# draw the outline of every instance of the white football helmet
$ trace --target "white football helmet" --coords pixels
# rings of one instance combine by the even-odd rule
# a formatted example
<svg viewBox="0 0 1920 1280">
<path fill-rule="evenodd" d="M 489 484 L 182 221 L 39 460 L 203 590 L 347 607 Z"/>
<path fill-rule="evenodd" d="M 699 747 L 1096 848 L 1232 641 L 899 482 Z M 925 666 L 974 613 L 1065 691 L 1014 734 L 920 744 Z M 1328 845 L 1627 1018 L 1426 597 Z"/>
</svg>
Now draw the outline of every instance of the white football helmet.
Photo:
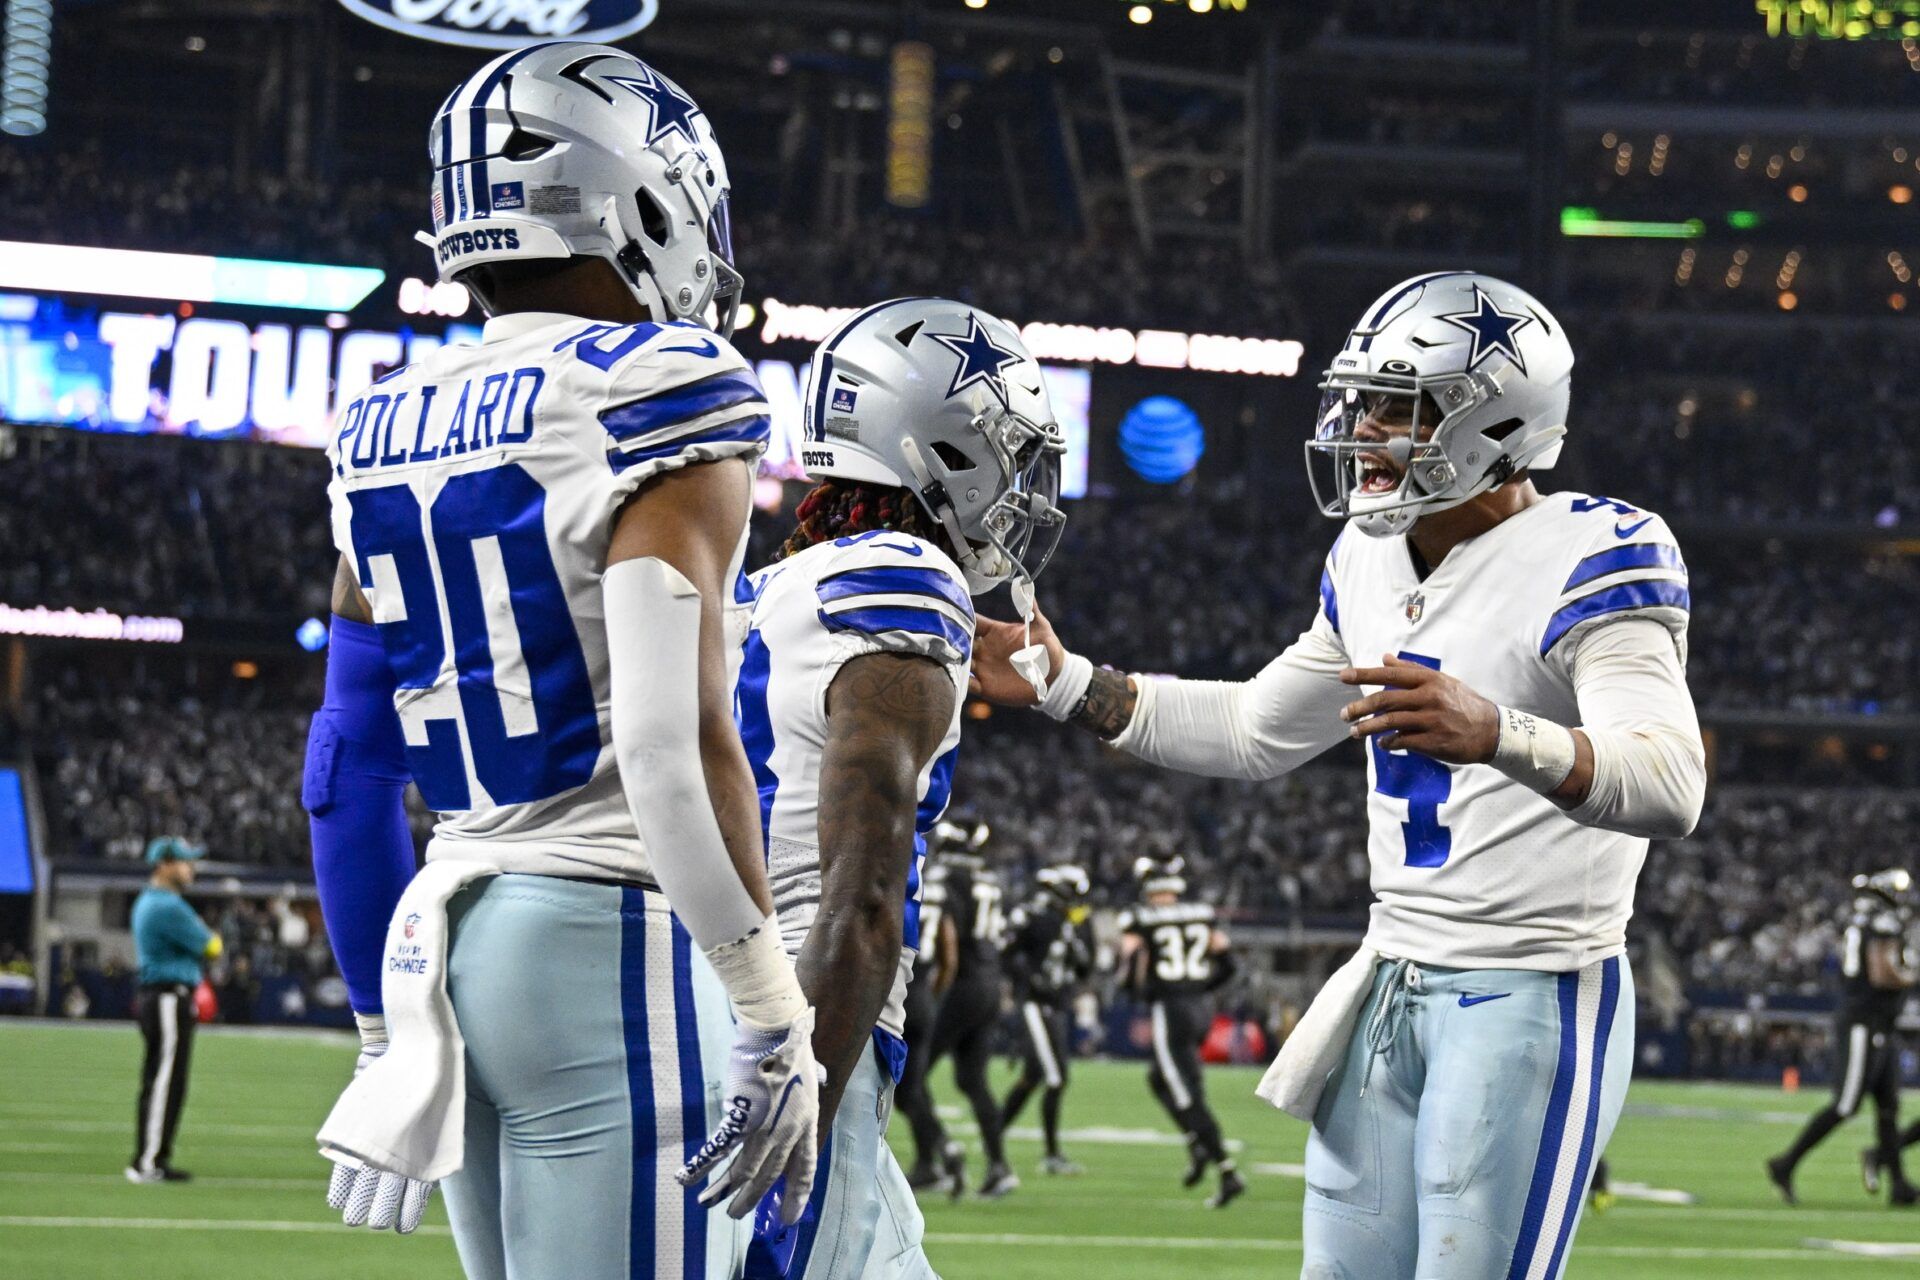
<svg viewBox="0 0 1920 1280">
<path fill-rule="evenodd" d="M 436 114 L 428 144 L 434 170 L 431 243 L 443 282 L 481 263 L 591 255 L 607 260 L 656 320 L 703 319 L 710 304 L 717 308 L 716 329 L 730 337 L 743 283 L 732 263 L 727 168 L 709 122 L 694 101 L 673 82 L 629 53 L 604 45 L 563 42 L 532 46 L 500 55 L 455 89 Z"/>
<path fill-rule="evenodd" d="M 1066 517 L 1057 504 L 1064 437 L 1055 420 L 1040 368 L 1011 325 L 961 302 L 910 297 L 882 303 L 854 315 L 822 343 L 810 362 L 804 394 L 803 466 L 813 479 L 831 477 L 908 488 L 947 533 L 973 593 L 983 592 L 1012 577 L 1031 584 L 1056 548 Z"/>
<path fill-rule="evenodd" d="M 1558 321 L 1533 296 L 1508 283 L 1472 271 L 1420 275 L 1393 288 L 1372 304 L 1324 375 L 1322 400 L 1314 436 L 1305 444 L 1310 480 L 1323 515 L 1349 519 L 1365 533 L 1381 537 L 1405 532 L 1420 516 L 1459 505 L 1503 483 L 1520 469 L 1545 470 L 1557 461 L 1566 430 L 1573 351 Z M 1406 434 L 1356 436 L 1364 426 L 1383 421 L 1412 426 Z M 1367 455 L 1390 457 L 1397 466 L 1383 469 Z"/>
</svg>

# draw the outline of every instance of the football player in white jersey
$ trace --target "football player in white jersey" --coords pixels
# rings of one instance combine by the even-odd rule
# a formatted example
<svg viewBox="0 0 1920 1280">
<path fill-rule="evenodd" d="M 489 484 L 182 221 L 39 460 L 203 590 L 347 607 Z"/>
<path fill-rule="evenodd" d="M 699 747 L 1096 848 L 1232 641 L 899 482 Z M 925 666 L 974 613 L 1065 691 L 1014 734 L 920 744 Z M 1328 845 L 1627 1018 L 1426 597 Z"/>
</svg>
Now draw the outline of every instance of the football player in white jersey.
<svg viewBox="0 0 1920 1280">
<path fill-rule="evenodd" d="M 1056 502 L 1062 441 L 1038 366 L 1011 327 L 960 302 L 915 297 L 883 303 L 856 314 L 821 344 L 810 365 L 805 402 L 805 466 L 819 484 L 799 506 L 799 527 L 768 566 L 740 583 L 747 624 L 737 695 L 738 721 L 759 788 L 769 874 L 783 935 L 818 1019 L 812 1045 L 828 1076 L 821 1103 L 833 1120 L 808 1210 L 791 1232 L 754 1242 L 745 1274 L 829 1280 L 933 1277 L 921 1247 L 923 1224 L 911 1190 L 884 1137 L 894 1089 L 906 1064 L 905 1001 L 916 956 L 927 837 L 947 805 L 958 750 L 974 619 L 971 597 L 1013 578 L 1024 588 L 1044 566 L 1064 523 Z"/>
<path fill-rule="evenodd" d="M 381 379 L 346 407 L 329 450 L 334 537 L 341 552 L 325 706 L 314 722 L 306 783 L 323 907 L 363 1033 L 362 1065 L 321 1139 L 338 1166 L 330 1195 L 349 1220 L 411 1229 L 428 1193 L 426 1168 L 458 1167 L 445 1188 L 467 1276 L 726 1277 L 742 1265 L 747 1227 L 706 1206 L 730 1190 L 732 1218 L 744 1217 L 780 1175 L 804 1191 L 814 1175 L 818 1087 L 810 1046 L 812 1017 L 772 918 L 752 775 L 732 721 L 725 611 L 744 551 L 753 467 L 768 438 L 768 409 L 753 372 L 727 341 L 740 283 L 729 262 L 726 166 L 705 116 L 681 89 L 635 57 L 607 46 L 557 43 L 499 56 L 450 94 L 432 127 L 434 245 L 443 278 L 465 285 L 489 316 L 479 346 L 447 346 Z M 378 1135 L 389 1031 L 382 1017 L 382 968 L 393 1054 L 464 1105 L 430 1159 L 393 1158 L 422 1140 L 415 1131 Z M 415 886 L 399 790 L 410 779 L 440 817 Z M 396 1003 L 430 1005 L 405 975 L 443 983 L 451 1011 L 402 1029 Z M 424 884 L 449 885 L 450 903 L 411 905 Z M 374 1139 L 336 1138 L 354 1118 Z M 403 888 L 405 920 L 388 923 Z"/>
<path fill-rule="evenodd" d="M 1154 680 L 1096 668 L 1047 637 L 1053 682 L 1040 705 L 1145 759 L 1193 773 L 1260 779 L 1280 776 L 1345 738 L 1367 742 L 1371 879 L 1376 898 L 1362 954 L 1322 996 L 1327 1036 L 1290 1039 L 1262 1094 L 1311 1119 L 1302 1275 L 1311 1279 L 1550 1278 L 1562 1272 L 1592 1166 L 1619 1114 L 1630 1069 L 1634 1008 L 1623 937 L 1648 837 L 1682 837 L 1695 825 L 1704 796 L 1704 752 L 1683 673 L 1689 597 L 1681 551 L 1660 517 L 1611 498 L 1537 492 L 1531 475 L 1555 463 L 1566 429 L 1572 350 L 1556 318 L 1520 288 L 1459 270 L 1412 278 L 1371 305 L 1326 374 L 1322 415 L 1307 452 L 1325 513 L 1348 521 L 1328 558 L 1313 625 L 1258 675 L 1244 682 Z M 1024 641 L 1018 628 L 983 622 L 974 655 L 981 690 L 998 701 L 1034 702 L 1008 655 Z"/>
</svg>

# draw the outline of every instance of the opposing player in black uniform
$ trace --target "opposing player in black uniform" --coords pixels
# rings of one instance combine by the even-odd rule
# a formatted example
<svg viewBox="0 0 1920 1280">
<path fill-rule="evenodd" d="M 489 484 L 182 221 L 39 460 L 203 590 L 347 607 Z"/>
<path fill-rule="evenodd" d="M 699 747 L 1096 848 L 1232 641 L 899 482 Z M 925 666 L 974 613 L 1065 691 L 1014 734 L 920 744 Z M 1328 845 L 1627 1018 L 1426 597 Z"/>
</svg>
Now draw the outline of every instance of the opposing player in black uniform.
<svg viewBox="0 0 1920 1280">
<path fill-rule="evenodd" d="M 932 1056 L 932 1032 L 940 1003 L 959 969 L 957 928 L 946 910 L 945 870 L 937 858 L 930 858 L 922 894 L 917 955 L 907 991 L 904 1015 L 904 1035 L 908 1048 L 907 1062 L 896 1090 L 896 1104 L 907 1117 L 916 1147 L 916 1157 L 907 1179 L 912 1189 L 948 1189 L 949 1179 L 937 1165 L 942 1153 L 942 1132 L 926 1082 Z"/>
<path fill-rule="evenodd" d="M 1070 1002 L 1075 988 L 1092 972 L 1093 950 L 1084 927 L 1089 878 L 1079 866 L 1064 864 L 1040 870 L 1034 894 L 1011 913 L 1003 958 L 1025 1034 L 1023 1072 L 1001 1107 L 1002 1129 L 1011 1125 L 1035 1090 L 1045 1088 L 1040 1101 L 1046 1152 L 1040 1169 L 1051 1176 L 1083 1173 L 1083 1168 L 1063 1155 L 1059 1140 L 1060 1109 L 1068 1079 Z"/>
<path fill-rule="evenodd" d="M 1893 1205 L 1913 1205 L 1919 1197 L 1901 1169 L 1898 1119 L 1900 1055 L 1895 1023 L 1907 989 L 1916 982 L 1915 962 L 1904 941 L 1909 918 L 1903 900 L 1912 883 L 1908 871 L 1895 868 L 1853 878 L 1854 897 L 1842 949 L 1843 1001 L 1835 1030 L 1840 1056 L 1833 1101 L 1810 1120 L 1788 1151 L 1767 1161 L 1767 1174 L 1788 1204 L 1797 1203 L 1792 1182 L 1797 1163 L 1835 1128 L 1855 1113 L 1863 1097 L 1872 1096 L 1876 1112 L 1876 1145 L 1863 1153 L 1863 1175 L 1869 1191 L 1876 1191 L 1884 1173 Z"/>
<path fill-rule="evenodd" d="M 929 1070 L 948 1054 L 953 1055 L 956 1084 L 969 1101 L 989 1164 L 978 1194 L 994 1199 L 1018 1187 L 1019 1180 L 1006 1163 L 999 1110 L 986 1079 L 993 1033 L 1001 1010 L 1003 979 L 1000 952 L 1005 926 L 1002 882 L 980 854 L 988 834 L 984 823 L 967 829 L 943 822 L 936 830 L 936 841 L 955 850 L 938 854 L 932 859 L 944 885 L 944 910 L 955 930 L 958 963 L 953 981 L 940 1003 L 929 1040 Z M 925 1135 L 925 1148 L 939 1149 L 949 1194 L 958 1199 L 965 1191 L 965 1150 L 960 1142 L 949 1140 L 937 1117 L 930 1114 L 931 1126 Z"/>
<path fill-rule="evenodd" d="M 1220 1127 L 1205 1099 L 1199 1050 L 1209 1022 L 1205 996 L 1231 979 L 1234 965 L 1226 935 L 1215 926 L 1212 905 L 1180 900 L 1186 889 L 1183 859 L 1158 860 L 1143 856 L 1134 867 L 1144 905 L 1122 915 L 1119 967 L 1131 993 L 1148 1004 L 1152 1022 L 1153 1066 L 1149 1074 L 1150 1088 L 1187 1136 L 1191 1163 L 1183 1184 L 1190 1187 L 1202 1180 L 1210 1163 L 1220 1168 L 1219 1190 L 1206 1201 L 1210 1207 L 1223 1207 L 1244 1192 L 1245 1186 L 1226 1150 Z"/>
</svg>

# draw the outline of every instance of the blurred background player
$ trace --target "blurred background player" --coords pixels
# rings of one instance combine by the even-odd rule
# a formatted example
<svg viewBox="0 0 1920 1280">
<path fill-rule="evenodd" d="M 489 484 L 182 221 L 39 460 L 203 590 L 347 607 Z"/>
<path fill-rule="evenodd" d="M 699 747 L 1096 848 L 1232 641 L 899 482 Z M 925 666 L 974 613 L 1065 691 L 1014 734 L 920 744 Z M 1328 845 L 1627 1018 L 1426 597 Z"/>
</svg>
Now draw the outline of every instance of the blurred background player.
<svg viewBox="0 0 1920 1280">
<path fill-rule="evenodd" d="M 808 473 L 820 483 L 797 508 L 798 526 L 766 567 L 744 581 L 748 623 L 737 695 L 738 720 L 765 814 L 768 873 L 786 944 L 817 1015 L 813 1049 L 827 1074 L 821 1105 L 832 1121 L 807 1214 L 790 1233 L 763 1231 L 750 1248 L 747 1277 L 782 1274 L 821 1280 L 934 1276 L 921 1248 L 924 1223 L 885 1135 L 893 1090 L 907 1063 L 905 993 L 918 948 L 927 837 L 946 808 L 958 753 L 974 619 L 971 597 L 1013 579 L 1025 585 L 1043 568 L 1064 518 L 1054 505 L 1062 440 L 1037 367 L 1011 328 L 956 301 L 910 297 L 864 309 L 821 343 L 809 367 Z M 953 344 L 979 334 L 1009 357 L 990 378 L 962 379 L 969 357 Z"/>
<path fill-rule="evenodd" d="M 205 851 L 178 837 L 162 836 L 150 841 L 144 855 L 152 870 L 148 885 L 135 899 L 130 918 L 138 965 L 135 1016 L 145 1045 L 137 1107 L 134 1157 L 124 1173 L 130 1182 L 189 1181 L 191 1173 L 171 1165 L 174 1142 L 187 1090 L 196 1017 L 194 994 L 205 963 L 222 955 L 222 938 L 204 924 L 181 894 L 194 880 L 194 863 Z"/>
<path fill-rule="evenodd" d="M 1207 997 L 1231 978 L 1235 967 L 1227 937 L 1215 924 L 1212 904 L 1181 900 L 1187 889 L 1183 859 L 1140 858 L 1134 868 L 1143 904 L 1121 914 L 1118 964 L 1124 985 L 1150 1012 L 1153 1058 L 1147 1079 L 1154 1095 L 1187 1137 L 1190 1163 L 1182 1185 L 1192 1188 L 1204 1178 L 1210 1164 L 1220 1170 L 1219 1188 L 1206 1202 L 1211 1207 L 1224 1207 L 1247 1189 L 1227 1151 L 1219 1122 L 1206 1101 L 1200 1048 L 1212 1019 Z"/>
<path fill-rule="evenodd" d="M 1051 1175 L 1075 1175 L 1084 1170 L 1062 1153 L 1059 1137 L 1061 1113 L 1072 1053 L 1070 1005 L 1075 991 L 1093 970 L 1094 955 L 1086 927 L 1090 881 L 1083 867 L 1062 863 L 1037 872 L 1035 892 L 1011 912 L 1003 957 L 1012 995 L 1021 1016 L 1023 1063 L 1021 1076 L 1009 1092 L 999 1114 L 1003 1131 L 1012 1125 L 1036 1089 L 1044 1089 L 1040 1103 L 1045 1146 L 1041 1171 Z"/>
<path fill-rule="evenodd" d="M 1842 942 L 1841 971 L 1844 988 L 1834 1038 L 1838 1048 L 1832 1101 L 1810 1119 L 1787 1151 L 1766 1161 L 1768 1177 L 1788 1204 L 1798 1203 L 1793 1181 L 1798 1163 L 1837 1127 L 1855 1114 L 1863 1098 L 1871 1097 L 1875 1107 L 1876 1143 L 1862 1152 L 1862 1181 L 1869 1194 L 1877 1194 L 1884 1177 L 1892 1205 L 1908 1206 L 1920 1199 L 1903 1170 L 1898 1116 L 1902 1048 L 1896 1024 L 1908 990 L 1916 983 L 1915 960 L 1907 944 L 1911 876 L 1905 869 L 1893 868 L 1853 877 L 1854 899 Z"/>
<path fill-rule="evenodd" d="M 907 1117 L 916 1155 L 907 1179 L 911 1188 L 949 1190 L 949 1182 L 939 1166 L 943 1151 L 940 1128 L 927 1082 L 930 1064 L 932 1031 L 940 1003 L 957 973 L 959 947 L 956 927 L 946 910 L 945 872 L 935 855 L 937 841 L 930 842 L 929 857 L 923 865 L 921 908 L 915 962 L 907 990 L 904 1020 L 908 1056 L 895 1096 L 896 1105 Z"/>
<path fill-rule="evenodd" d="M 314 720 L 306 782 L 320 895 L 364 1040 L 356 1076 L 321 1135 L 337 1169 L 328 1196 L 349 1222 L 412 1229 L 424 1207 L 430 1171 L 451 1167 L 447 1207 L 467 1276 L 737 1275 L 747 1234 L 709 1204 L 744 1217 L 783 1171 L 798 1213 L 814 1173 L 817 1089 L 809 1010 L 772 916 L 753 778 L 733 720 L 725 610 L 744 555 L 753 467 L 769 436 L 768 406 L 753 372 L 729 341 L 741 280 L 731 265 L 726 164 L 704 114 L 676 84 L 614 47 L 559 42 L 501 54 L 450 93 L 432 126 L 434 241 L 442 280 L 463 285 L 489 316 L 479 344 L 447 345 L 377 381 L 344 411 L 330 453 L 337 573 L 326 705 Z M 452 1005 L 389 1031 L 380 978 L 383 937 L 413 858 L 399 788 L 409 776 L 439 818 L 417 885 L 446 886 L 405 919 Z M 414 1124 L 396 1096 L 427 1074 L 464 1108 L 465 1143 L 414 1161 L 391 1156 L 440 1124 Z M 464 1099 L 440 1030 L 451 1022 L 465 1043 Z M 565 186 L 567 200 L 522 198 Z"/>
<path fill-rule="evenodd" d="M 929 1046 L 929 1070 L 951 1055 L 956 1085 L 965 1096 L 977 1124 L 988 1166 L 978 1190 L 983 1197 L 996 1198 L 1018 1187 L 1019 1180 L 1005 1160 L 1001 1118 L 987 1078 L 994 1034 L 1002 1011 L 1003 979 L 1001 952 L 1005 928 L 1004 885 L 984 854 L 990 828 L 983 823 L 941 825 L 939 832 L 942 851 L 935 854 L 947 916 L 952 921 L 957 943 L 957 963 L 953 982 L 940 1002 Z M 916 1143 L 924 1149 L 941 1151 L 941 1177 L 949 1194 L 956 1199 L 965 1194 L 965 1145 L 949 1138 L 936 1113 L 928 1112 L 916 1124 Z"/>
<path fill-rule="evenodd" d="M 930 842 L 929 858 L 924 865 L 919 941 L 914 970 L 908 986 L 905 1020 L 908 1057 L 895 1097 L 897 1107 L 907 1115 L 915 1159 L 907 1177 L 913 1190 L 949 1190 L 950 1181 L 942 1169 L 944 1145 L 928 1082 L 931 1059 L 931 1038 L 939 1007 L 958 972 L 959 950 L 957 930 L 946 910 L 945 874 Z"/>
</svg>

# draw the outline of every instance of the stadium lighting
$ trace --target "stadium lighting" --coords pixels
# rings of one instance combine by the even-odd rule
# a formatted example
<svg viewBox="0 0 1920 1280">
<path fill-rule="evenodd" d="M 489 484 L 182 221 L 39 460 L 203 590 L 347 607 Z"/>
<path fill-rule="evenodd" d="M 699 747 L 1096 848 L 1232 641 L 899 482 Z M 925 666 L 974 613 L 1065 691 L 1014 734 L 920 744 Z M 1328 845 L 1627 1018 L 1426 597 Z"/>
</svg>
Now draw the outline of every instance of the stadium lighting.
<svg viewBox="0 0 1920 1280">
<path fill-rule="evenodd" d="M 1726 223 L 1731 229 L 1749 230 L 1758 226 L 1761 220 L 1758 212 L 1748 211 L 1730 211 L 1726 216 Z"/>
<path fill-rule="evenodd" d="M 0 132 L 17 136 L 31 136 L 45 132 L 52 29 L 52 0 L 6 0 L 4 23 L 0 35 Z"/>
<path fill-rule="evenodd" d="M 967 8 L 976 10 L 985 8 L 989 0 L 963 0 Z"/>
<path fill-rule="evenodd" d="M 1675 239 L 1695 239 L 1704 235 L 1705 225 L 1701 219 L 1695 218 L 1680 222 L 1639 221 L 1602 219 L 1593 208 L 1569 206 L 1561 210 L 1561 233 L 1569 237 Z"/>
<path fill-rule="evenodd" d="M 1153 10 L 1145 4 L 1136 4 L 1129 11 L 1129 20 L 1136 25 L 1144 25 L 1151 22 L 1153 17 Z"/>
<path fill-rule="evenodd" d="M 335 312 L 351 311 L 385 279 L 381 269 L 19 242 L 0 241 L 0 288 L 262 306 Z"/>
</svg>

